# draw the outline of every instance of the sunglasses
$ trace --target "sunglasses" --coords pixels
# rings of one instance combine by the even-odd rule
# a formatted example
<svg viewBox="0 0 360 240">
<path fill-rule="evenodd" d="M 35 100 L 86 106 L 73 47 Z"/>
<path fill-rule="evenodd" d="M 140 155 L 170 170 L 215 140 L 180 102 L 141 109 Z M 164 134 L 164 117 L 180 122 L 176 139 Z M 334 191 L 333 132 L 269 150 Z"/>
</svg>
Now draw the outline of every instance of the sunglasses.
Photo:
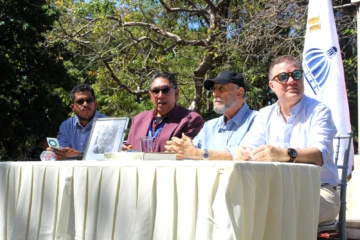
<svg viewBox="0 0 360 240">
<path fill-rule="evenodd" d="M 295 70 L 292 72 L 283 72 L 276 75 L 272 80 L 273 81 L 276 77 L 281 82 L 286 82 L 291 77 L 295 80 L 300 80 L 302 77 L 302 71 L 300 70 Z"/>
<path fill-rule="evenodd" d="M 156 89 L 150 89 L 149 91 L 156 96 L 157 95 L 161 92 L 164 94 L 169 94 L 171 90 L 171 87 L 165 87 L 161 89 L 154 88 Z"/>
<path fill-rule="evenodd" d="M 87 104 L 91 104 L 95 101 L 94 100 L 93 98 L 88 98 L 84 99 L 80 99 L 75 102 L 76 104 L 81 105 L 83 105 L 86 101 Z"/>
</svg>

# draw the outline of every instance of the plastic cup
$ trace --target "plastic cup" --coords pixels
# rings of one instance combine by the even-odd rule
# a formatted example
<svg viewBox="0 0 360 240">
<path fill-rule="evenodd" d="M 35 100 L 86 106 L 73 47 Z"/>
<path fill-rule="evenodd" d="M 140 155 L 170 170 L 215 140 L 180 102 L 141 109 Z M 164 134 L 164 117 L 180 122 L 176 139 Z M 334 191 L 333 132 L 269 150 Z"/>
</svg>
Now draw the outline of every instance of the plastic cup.
<svg viewBox="0 0 360 240">
<path fill-rule="evenodd" d="M 152 150 L 153 144 L 153 138 L 151 137 L 140 137 L 140 141 L 141 149 L 142 152 L 153 152 L 153 148 Z"/>
</svg>

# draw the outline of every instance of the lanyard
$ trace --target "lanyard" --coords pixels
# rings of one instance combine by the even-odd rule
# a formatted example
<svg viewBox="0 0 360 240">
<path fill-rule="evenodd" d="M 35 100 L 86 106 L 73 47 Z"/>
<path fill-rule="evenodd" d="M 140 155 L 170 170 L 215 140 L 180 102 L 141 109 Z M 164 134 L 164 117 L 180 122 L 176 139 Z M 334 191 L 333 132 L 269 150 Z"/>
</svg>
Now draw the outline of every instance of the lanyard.
<svg viewBox="0 0 360 240">
<path fill-rule="evenodd" d="M 154 136 L 152 133 L 153 122 L 151 120 L 148 132 L 148 136 L 151 137 L 156 138 L 158 136 L 162 129 L 165 124 L 165 120 L 163 120 L 161 124 L 159 126 L 155 131 Z"/>
</svg>

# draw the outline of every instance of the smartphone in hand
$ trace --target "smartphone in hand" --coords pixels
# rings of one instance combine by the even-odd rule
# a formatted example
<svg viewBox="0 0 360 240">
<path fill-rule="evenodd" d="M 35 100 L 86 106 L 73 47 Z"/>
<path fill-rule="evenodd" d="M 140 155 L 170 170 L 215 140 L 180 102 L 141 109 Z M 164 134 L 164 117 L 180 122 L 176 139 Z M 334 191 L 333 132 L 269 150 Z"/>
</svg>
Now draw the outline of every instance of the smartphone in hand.
<svg viewBox="0 0 360 240">
<path fill-rule="evenodd" d="M 57 138 L 55 138 L 47 137 L 47 142 L 49 147 L 57 149 L 60 149 L 60 146 L 58 141 Z"/>
</svg>

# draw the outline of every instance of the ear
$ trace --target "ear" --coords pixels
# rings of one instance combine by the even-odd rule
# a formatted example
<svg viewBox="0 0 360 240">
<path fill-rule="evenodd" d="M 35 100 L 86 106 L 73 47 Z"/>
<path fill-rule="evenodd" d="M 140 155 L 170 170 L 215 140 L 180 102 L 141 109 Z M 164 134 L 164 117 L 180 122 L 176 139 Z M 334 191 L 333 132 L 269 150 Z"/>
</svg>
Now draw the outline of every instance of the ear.
<svg viewBox="0 0 360 240">
<path fill-rule="evenodd" d="M 269 85 L 270 89 L 271 89 L 275 88 L 273 86 L 273 82 L 271 81 L 269 81 Z"/>
<path fill-rule="evenodd" d="M 75 104 L 72 104 L 71 103 L 70 107 L 73 111 L 74 105 Z"/>
<path fill-rule="evenodd" d="M 237 96 L 240 97 L 244 96 L 244 93 L 245 91 L 243 87 L 240 87 L 237 91 Z"/>
<path fill-rule="evenodd" d="M 179 88 L 176 88 L 175 91 L 175 98 L 178 99 L 179 95 Z"/>
</svg>

